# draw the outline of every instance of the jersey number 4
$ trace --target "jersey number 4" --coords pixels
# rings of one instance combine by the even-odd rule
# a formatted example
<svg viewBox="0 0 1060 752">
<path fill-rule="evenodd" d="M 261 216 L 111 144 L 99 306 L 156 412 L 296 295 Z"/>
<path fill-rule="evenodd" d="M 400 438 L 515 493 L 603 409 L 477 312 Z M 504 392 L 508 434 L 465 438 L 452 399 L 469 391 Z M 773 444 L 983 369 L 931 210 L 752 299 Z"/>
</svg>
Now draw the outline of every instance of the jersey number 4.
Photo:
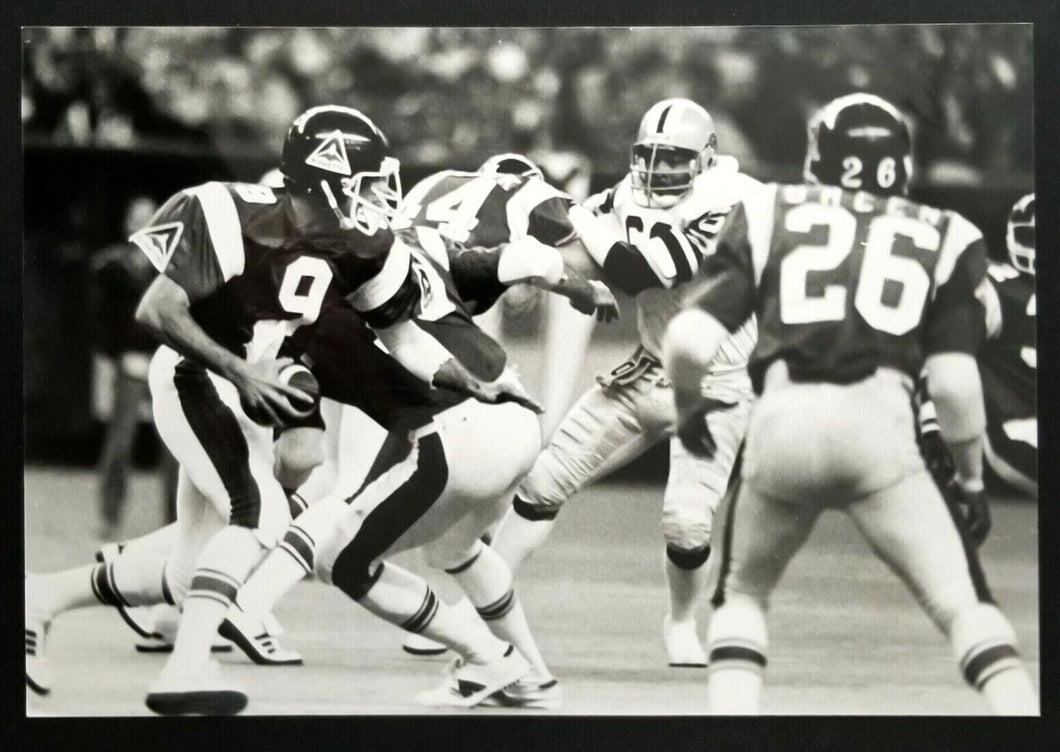
<svg viewBox="0 0 1060 752">
<path fill-rule="evenodd" d="M 496 185 L 491 179 L 474 179 L 428 203 L 424 217 L 427 222 L 434 223 L 441 234 L 457 242 L 466 242 L 471 232 L 478 224 L 477 214 L 488 196 Z"/>
<path fill-rule="evenodd" d="M 938 252 L 941 241 L 940 232 L 930 224 L 908 217 L 881 215 L 870 220 L 864 247 L 864 253 L 853 305 L 865 321 L 877 330 L 897 336 L 904 335 L 918 325 L 932 285 L 926 269 L 916 259 L 894 255 L 894 245 L 898 237 L 908 238 L 918 250 Z M 841 283 L 827 284 L 820 295 L 808 295 L 807 278 L 808 272 L 824 272 L 836 270 L 854 249 L 858 226 L 856 217 L 846 208 L 805 203 L 786 213 L 784 224 L 786 230 L 796 234 L 809 234 L 813 228 L 824 226 L 829 230 L 824 245 L 799 244 L 780 263 L 780 318 L 785 325 L 844 320 L 846 315 L 848 287 Z M 891 300 L 884 302 L 885 292 Z"/>
</svg>

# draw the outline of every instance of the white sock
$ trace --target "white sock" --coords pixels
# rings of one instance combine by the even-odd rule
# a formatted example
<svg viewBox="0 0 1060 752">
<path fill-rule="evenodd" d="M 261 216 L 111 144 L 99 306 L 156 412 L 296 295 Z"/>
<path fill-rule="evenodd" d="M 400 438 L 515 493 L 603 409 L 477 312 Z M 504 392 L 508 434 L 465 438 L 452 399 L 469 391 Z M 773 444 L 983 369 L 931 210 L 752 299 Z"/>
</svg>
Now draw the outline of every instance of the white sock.
<svg viewBox="0 0 1060 752">
<path fill-rule="evenodd" d="M 246 576 L 259 562 L 264 552 L 262 545 L 252 529 L 230 525 L 221 530 L 209 541 L 199 557 L 189 592 L 183 603 L 183 612 L 172 654 L 167 661 L 164 671 L 195 675 L 204 672 L 209 660 L 210 650 L 219 626 Z"/>
<path fill-rule="evenodd" d="M 706 582 L 706 566 L 702 565 L 692 569 L 686 569 L 678 566 L 668 556 L 663 564 L 670 595 L 670 611 L 671 619 L 675 622 L 683 622 L 694 619 L 699 601 Z"/>
<path fill-rule="evenodd" d="M 395 565 L 387 563 L 380 565 L 375 581 L 358 602 L 373 613 L 387 621 L 411 632 L 416 632 L 445 645 L 459 654 L 469 663 L 485 663 L 503 654 L 508 646 L 492 634 L 477 614 L 449 606 L 440 600 L 422 578 Z"/>
<path fill-rule="evenodd" d="M 96 605 L 127 606 L 151 605 L 163 601 L 163 573 L 166 559 L 158 555 L 128 555 L 123 553 L 118 559 L 108 564 L 88 565 L 52 573 L 28 576 L 26 582 L 27 610 L 49 621 L 59 614 L 72 609 Z"/>
<path fill-rule="evenodd" d="M 476 546 L 471 559 L 447 572 L 454 577 L 467 594 L 470 601 L 493 634 L 516 647 L 530 663 L 532 668 L 527 680 L 543 683 L 553 679 L 532 634 L 521 605 L 513 590 L 511 573 L 504 561 L 492 548 L 479 542 Z"/>
<path fill-rule="evenodd" d="M 760 697 L 768 644 L 764 610 L 752 597 L 741 594 L 730 594 L 727 600 L 714 614 L 708 629 L 707 644 L 710 664 L 707 688 L 707 713 L 729 715 L 751 714 L 759 712 Z"/>
<path fill-rule="evenodd" d="M 1022 665 L 1017 664 L 1000 671 L 987 679 L 979 690 L 996 715 L 1037 716 L 1040 712 L 1040 703 L 1029 675 Z"/>
<path fill-rule="evenodd" d="M 503 520 L 491 544 L 492 549 L 504 560 L 511 572 L 516 572 L 525 560 L 545 542 L 555 524 L 555 518 L 548 519 L 530 520 L 520 515 L 513 510 L 509 510 Z"/>
<path fill-rule="evenodd" d="M 1036 715 L 1040 712 L 1038 698 L 1033 688 L 1031 680 L 1018 656 L 1014 631 L 1008 621 L 996 606 L 986 603 L 978 603 L 959 610 L 947 629 L 954 654 L 966 681 L 980 692 L 997 715 Z"/>
<path fill-rule="evenodd" d="M 236 600 L 239 607 L 254 619 L 261 621 L 270 613 L 283 596 L 308 574 L 301 561 L 281 545 L 271 551 L 239 590 Z"/>
</svg>

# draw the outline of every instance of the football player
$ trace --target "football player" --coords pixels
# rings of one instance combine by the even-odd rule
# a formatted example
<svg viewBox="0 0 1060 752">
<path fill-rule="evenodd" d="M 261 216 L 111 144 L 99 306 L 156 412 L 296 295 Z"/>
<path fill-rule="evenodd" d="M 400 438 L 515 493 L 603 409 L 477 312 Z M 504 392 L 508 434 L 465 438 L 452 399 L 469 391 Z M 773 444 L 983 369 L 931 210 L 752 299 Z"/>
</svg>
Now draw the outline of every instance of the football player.
<svg viewBox="0 0 1060 752">
<path fill-rule="evenodd" d="M 241 635 L 252 635 L 262 628 L 260 620 L 288 590 L 313 569 L 363 606 L 413 634 L 423 634 L 460 654 L 443 687 L 419 697 L 427 705 L 467 707 L 481 703 L 520 707 L 556 708 L 560 690 L 540 655 L 512 586 L 511 574 L 501 558 L 478 538 L 502 513 L 507 492 L 529 466 L 540 447 L 540 430 L 532 412 L 519 405 L 488 406 L 442 389 L 430 391 L 400 373 L 401 368 L 380 352 L 374 360 L 390 371 L 374 391 L 351 384 L 351 371 L 366 369 L 349 343 L 359 335 L 372 340 L 351 309 L 331 309 L 322 316 L 307 350 L 325 394 L 360 409 L 389 431 L 382 449 L 360 488 L 339 487 L 332 495 L 312 505 L 290 526 L 280 545 L 248 580 L 221 631 L 245 648 Z M 548 257 L 535 239 L 506 244 L 498 250 L 460 247 L 423 227 L 398 232 L 408 240 L 430 290 L 430 300 L 413 318 L 420 327 L 449 329 L 439 335 L 449 349 L 488 379 L 504 369 L 505 353 L 471 322 L 471 313 L 500 296 L 495 277 L 507 254 L 531 252 L 534 258 Z M 468 597 L 460 606 L 447 608 L 424 580 L 384 560 L 387 555 L 422 546 L 428 563 L 453 575 Z M 494 646 L 516 651 L 492 656 L 472 646 L 492 631 Z M 491 472 L 482 472 L 481 457 L 489 455 Z"/>
<path fill-rule="evenodd" d="M 554 274 L 560 274 L 560 263 L 569 259 L 576 263 L 584 252 L 578 247 L 577 236 L 568 217 L 571 198 L 546 182 L 540 168 L 525 156 L 511 152 L 490 156 L 475 172 L 444 170 L 422 180 L 406 194 L 399 209 L 396 224 L 433 228 L 445 237 L 471 246 L 494 247 L 530 237 L 549 247 L 560 248 L 560 254 L 553 254 Z M 579 273 L 563 262 L 561 280 L 556 283 L 538 277 L 531 285 L 567 298 L 576 310 L 607 322 L 617 317 L 619 309 L 610 291 L 602 282 L 584 280 Z M 529 294 L 526 285 L 511 285 L 510 281 L 516 274 L 525 276 L 525 272 L 508 263 L 492 281 L 493 291 L 478 302 L 476 323 L 500 341 L 503 306 L 493 304 L 499 294 L 503 300 L 524 299 Z M 402 648 L 413 655 L 431 655 L 444 652 L 444 646 L 431 643 L 419 635 L 408 635 Z M 584 358 L 585 348 L 576 344 L 568 373 L 576 373 Z M 556 417 L 545 414 L 542 424 L 555 425 Z M 562 257 L 568 245 L 575 252 Z"/>
<path fill-rule="evenodd" d="M 1009 264 L 991 264 L 987 271 L 998 299 L 1001 316 L 994 323 L 978 357 L 985 398 L 987 425 L 984 447 L 987 464 L 1004 481 L 1023 492 L 1037 496 L 1037 437 L 1036 380 L 1037 361 L 1036 338 L 1035 245 L 1035 197 L 1033 193 L 1022 197 L 1013 206 L 1008 219 L 1006 239 Z"/>
<path fill-rule="evenodd" d="M 758 397 L 749 425 L 738 494 L 727 510 L 720 576 L 707 641 L 711 666 L 707 695 L 710 713 L 757 713 L 767 646 L 766 608 L 779 578 L 825 508 L 845 510 L 876 553 L 904 580 L 937 626 L 948 637 L 964 677 L 997 713 L 1036 714 L 1039 705 L 1029 676 L 1018 657 L 1013 628 L 991 600 L 969 532 L 985 502 L 982 473 L 983 401 L 975 355 L 985 335 L 986 251 L 981 232 L 957 213 L 916 204 L 903 198 L 912 170 L 910 130 L 892 104 L 868 94 L 853 94 L 833 101 L 810 120 L 805 185 L 771 185 L 766 192 L 745 199 L 729 216 L 715 253 L 702 264 L 702 280 L 688 296 L 689 307 L 670 322 L 664 340 L 664 362 L 673 382 L 682 438 L 691 452 L 711 453 L 710 427 L 699 385 L 719 346 L 754 314 L 758 316 L 759 340 L 749 367 Z M 969 518 L 948 507 L 931 478 L 915 443 L 911 400 L 916 376 L 925 364 L 942 435 L 954 458 L 958 494 Z"/>
<path fill-rule="evenodd" d="M 663 328 L 677 309 L 682 289 L 713 249 L 713 236 L 730 206 L 761 184 L 740 172 L 735 158 L 716 154 L 717 138 L 709 112 L 687 99 L 667 99 L 652 106 L 643 117 L 631 155 L 630 172 L 619 184 L 587 202 L 594 214 L 575 205 L 568 215 L 606 283 L 636 297 L 640 345 L 630 358 L 598 381 L 570 410 L 516 492 L 511 510 L 493 544 L 513 569 L 545 541 L 564 502 L 584 486 L 623 465 L 673 433 L 670 387 L 658 359 Z M 672 606 L 664 621 L 664 640 L 670 666 L 703 667 L 707 662 L 696 631 L 695 611 L 704 582 L 713 515 L 727 484 L 744 431 L 752 393 L 745 366 L 756 339 L 753 318 L 726 342 L 703 385 L 708 394 L 735 407 L 710 416 L 719 451 L 708 461 L 691 456 L 674 437 L 670 439 L 670 474 L 663 502 L 662 529 L 666 544 L 665 568 Z"/>
<path fill-rule="evenodd" d="M 132 236 L 160 272 L 140 303 L 136 316 L 167 342 L 153 357 L 149 373 L 155 419 L 160 435 L 181 465 L 178 493 L 178 543 L 171 556 L 123 556 L 112 562 L 26 579 L 27 683 L 45 693 L 50 682 L 44 654 L 45 633 L 52 618 L 63 610 L 97 603 L 132 606 L 163 602 L 183 603 L 183 613 L 172 656 L 147 695 L 148 708 L 164 714 L 235 712 L 247 699 L 210 672 L 209 647 L 238 587 L 285 530 L 290 517 L 286 495 L 274 476 L 273 425 L 292 424 L 300 408 L 314 401 L 279 376 L 290 360 L 277 357 L 282 346 L 297 347 L 322 311 L 333 305 L 352 305 L 399 359 L 429 384 L 466 383 L 470 377 L 438 340 L 407 319 L 412 309 L 426 305 L 408 246 L 396 240 L 387 223 L 401 197 L 397 163 L 382 132 L 364 114 L 346 107 L 324 106 L 305 111 L 294 123 L 285 139 L 282 166 L 288 189 L 278 192 L 261 185 L 209 183 L 179 192 L 163 205 L 150 226 Z M 308 423 L 319 422 L 319 413 L 309 413 Z"/>
</svg>

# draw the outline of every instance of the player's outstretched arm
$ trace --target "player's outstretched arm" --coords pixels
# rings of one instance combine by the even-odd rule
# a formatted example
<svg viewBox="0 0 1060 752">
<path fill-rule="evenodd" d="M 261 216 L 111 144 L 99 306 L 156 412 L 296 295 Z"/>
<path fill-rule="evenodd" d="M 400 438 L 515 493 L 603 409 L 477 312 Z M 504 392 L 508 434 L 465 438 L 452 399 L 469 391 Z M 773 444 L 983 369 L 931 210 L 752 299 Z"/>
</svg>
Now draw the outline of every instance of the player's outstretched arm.
<svg viewBox="0 0 1060 752">
<path fill-rule="evenodd" d="M 250 408 L 259 408 L 272 422 L 279 424 L 288 404 L 287 398 L 308 402 L 312 401 L 310 396 L 282 381 L 279 377 L 280 370 L 291 363 L 290 359 L 275 360 L 271 359 L 251 364 L 216 343 L 196 322 L 190 312 L 190 303 L 186 290 L 163 273 L 157 277 L 144 293 L 135 315 L 137 321 L 153 330 L 162 340 L 184 355 L 198 361 L 230 381 L 239 389 Z"/>
<path fill-rule="evenodd" d="M 986 425 L 985 411 L 980 376 L 974 356 L 966 353 L 948 352 L 933 354 L 927 358 L 926 369 L 929 388 L 936 409 L 940 431 L 952 457 L 955 469 L 954 481 L 967 517 L 971 538 L 978 544 L 985 539 L 991 527 L 990 517 L 985 495 L 983 477 L 983 445 L 982 438 Z"/>
<path fill-rule="evenodd" d="M 715 448 L 704 418 L 706 412 L 714 405 L 701 394 L 701 383 L 717 350 L 729 334 L 725 326 L 713 316 L 698 308 L 689 308 L 678 313 L 668 325 L 663 341 L 663 363 L 672 382 L 677 416 L 677 434 L 687 449 L 698 456 L 711 456 Z"/>
</svg>

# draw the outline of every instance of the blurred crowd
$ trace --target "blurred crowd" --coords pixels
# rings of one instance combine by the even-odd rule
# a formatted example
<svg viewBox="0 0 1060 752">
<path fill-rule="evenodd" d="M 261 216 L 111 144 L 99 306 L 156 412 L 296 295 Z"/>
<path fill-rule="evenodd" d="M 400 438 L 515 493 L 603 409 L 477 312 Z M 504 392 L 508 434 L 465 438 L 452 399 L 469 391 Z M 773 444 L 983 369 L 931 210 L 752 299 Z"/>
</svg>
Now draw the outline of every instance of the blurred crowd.
<svg viewBox="0 0 1060 752">
<path fill-rule="evenodd" d="M 588 29 L 524 29 L 394 28 L 362 29 L 67 28 L 25 30 L 22 115 L 26 133 L 68 144 L 128 147 L 160 141 L 203 142 L 218 150 L 275 153 L 289 120 L 307 105 L 330 101 L 360 106 L 385 128 L 403 162 L 427 166 L 477 165 L 485 154 L 509 150 L 572 149 L 587 155 L 600 170 L 621 171 L 639 115 L 656 99 L 684 95 L 701 102 L 716 116 L 721 148 L 749 164 L 793 165 L 802 160 L 805 115 L 819 103 L 852 90 L 871 90 L 899 103 L 915 123 L 920 164 L 963 170 L 1031 171 L 1033 164 L 1031 33 L 1026 25 Z"/>
</svg>

